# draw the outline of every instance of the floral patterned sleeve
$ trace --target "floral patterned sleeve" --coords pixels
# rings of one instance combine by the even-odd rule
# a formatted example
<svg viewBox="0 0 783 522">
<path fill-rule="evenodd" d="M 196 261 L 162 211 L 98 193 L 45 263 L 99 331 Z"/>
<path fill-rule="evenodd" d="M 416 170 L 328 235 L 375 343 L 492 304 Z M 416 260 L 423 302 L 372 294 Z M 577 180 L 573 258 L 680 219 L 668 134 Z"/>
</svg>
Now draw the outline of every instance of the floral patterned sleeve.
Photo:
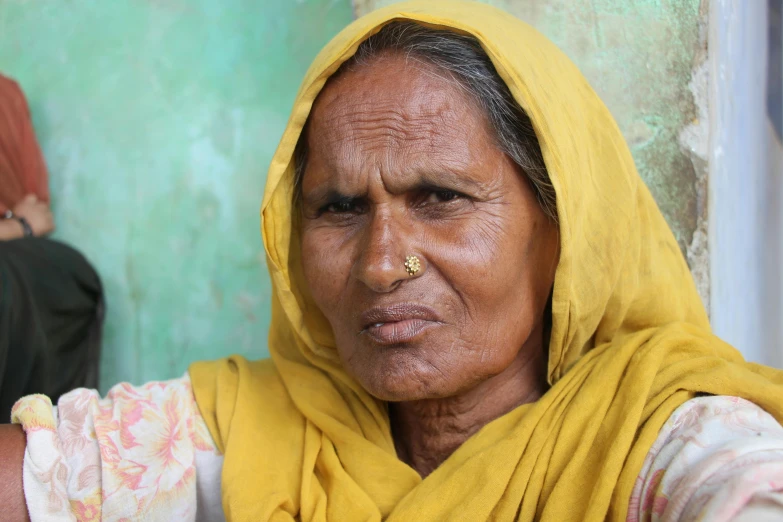
<svg viewBox="0 0 783 522">
<path fill-rule="evenodd" d="M 737 397 L 712 396 L 692 399 L 678 408 L 663 427 L 646 458 L 632 494 L 627 522 L 684 522 L 707 521 L 761 522 L 783 519 L 783 427 L 770 415 L 757 405 Z"/>
<path fill-rule="evenodd" d="M 123 383 L 113 387 L 103 400 L 95 390 L 77 389 L 61 397 L 57 407 L 53 407 L 48 397 L 36 395 L 26 397 L 17 402 L 12 411 L 12 422 L 21 424 L 28 438 L 23 467 L 24 490 L 31 521 L 127 521 L 143 519 L 147 521 L 224 521 L 220 498 L 220 478 L 222 460 L 199 413 L 187 375 L 180 379 L 164 382 L 154 382 L 138 387 Z"/>
<path fill-rule="evenodd" d="M 62 397 L 54 408 L 47 397 L 38 395 L 22 398 L 13 408 L 12 421 L 22 425 L 27 435 L 23 474 L 25 495 L 32 522 L 43 521 L 141 520 L 154 521 L 186 520 L 195 522 L 224 520 L 220 497 L 222 461 L 195 404 L 188 376 L 181 379 L 135 387 L 125 384 L 116 385 L 103 400 L 92 390 L 78 389 Z M 667 421 L 647 456 L 633 492 L 627 518 L 629 522 L 761 521 L 783 519 L 783 426 L 753 403 L 733 397 L 701 397 L 684 403 Z"/>
</svg>

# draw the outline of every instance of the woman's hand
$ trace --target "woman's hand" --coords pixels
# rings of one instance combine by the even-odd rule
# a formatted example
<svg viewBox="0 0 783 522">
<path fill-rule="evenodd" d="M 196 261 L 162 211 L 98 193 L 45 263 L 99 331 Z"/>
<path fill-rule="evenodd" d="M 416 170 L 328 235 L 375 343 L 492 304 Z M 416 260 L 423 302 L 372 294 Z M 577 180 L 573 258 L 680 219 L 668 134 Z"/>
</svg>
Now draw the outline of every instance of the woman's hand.
<svg viewBox="0 0 783 522">
<path fill-rule="evenodd" d="M 6 425 L 0 424 L 0 506 L 2 506 L 2 520 L 29 521 L 29 517 L 23 490 L 23 461 L 26 445 L 26 436 L 20 425 Z"/>
<path fill-rule="evenodd" d="M 52 232 L 55 227 L 52 213 L 48 204 L 38 200 L 37 196 L 33 194 L 28 194 L 24 199 L 15 206 L 12 210 L 14 214 L 27 220 L 35 236 L 43 236 Z"/>
</svg>

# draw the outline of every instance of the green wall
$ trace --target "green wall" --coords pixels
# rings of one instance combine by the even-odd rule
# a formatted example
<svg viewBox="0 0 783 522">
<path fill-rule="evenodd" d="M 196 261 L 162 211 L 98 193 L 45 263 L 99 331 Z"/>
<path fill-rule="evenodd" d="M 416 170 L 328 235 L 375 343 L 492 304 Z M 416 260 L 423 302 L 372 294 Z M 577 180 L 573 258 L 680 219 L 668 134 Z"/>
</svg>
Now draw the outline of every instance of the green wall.
<svg viewBox="0 0 783 522">
<path fill-rule="evenodd" d="M 136 383 L 181 375 L 192 360 L 238 353 L 251 357 L 265 357 L 270 308 L 269 285 L 259 231 L 258 213 L 267 168 L 303 73 L 321 46 L 352 19 L 351 5 L 347 0 L 99 0 L 0 0 L 0 71 L 17 79 L 28 95 L 36 129 L 50 169 L 57 238 L 77 246 L 90 258 L 103 278 L 108 302 L 102 369 L 102 390 L 123 379 Z"/>
</svg>

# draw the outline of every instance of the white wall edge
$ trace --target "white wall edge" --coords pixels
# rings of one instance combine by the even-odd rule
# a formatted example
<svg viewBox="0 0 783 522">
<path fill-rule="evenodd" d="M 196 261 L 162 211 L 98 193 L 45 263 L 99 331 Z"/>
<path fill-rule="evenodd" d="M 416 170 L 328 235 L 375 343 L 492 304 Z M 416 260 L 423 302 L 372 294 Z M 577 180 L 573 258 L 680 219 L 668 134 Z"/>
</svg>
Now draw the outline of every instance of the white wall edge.
<svg viewBox="0 0 783 522">
<path fill-rule="evenodd" d="M 767 2 L 759 0 L 711 0 L 709 26 L 710 100 L 710 143 L 708 200 L 711 297 L 710 301 L 711 321 L 716 334 L 742 351 L 747 359 L 757 362 L 771 364 L 778 362 L 763 329 L 768 310 L 763 309 L 763 286 L 772 283 L 764 276 L 765 264 L 763 259 L 765 230 L 763 212 L 768 172 L 766 99 L 767 31 Z"/>
</svg>

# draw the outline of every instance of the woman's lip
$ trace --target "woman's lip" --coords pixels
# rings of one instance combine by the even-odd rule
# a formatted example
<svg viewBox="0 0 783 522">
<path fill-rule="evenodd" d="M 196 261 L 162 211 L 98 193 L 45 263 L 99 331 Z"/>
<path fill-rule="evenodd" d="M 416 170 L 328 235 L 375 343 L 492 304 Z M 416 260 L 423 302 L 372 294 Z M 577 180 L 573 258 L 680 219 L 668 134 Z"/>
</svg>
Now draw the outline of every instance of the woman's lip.
<svg viewBox="0 0 783 522">
<path fill-rule="evenodd" d="M 411 341 L 429 327 L 439 324 L 433 321 L 413 318 L 414 319 L 405 319 L 400 321 L 375 323 L 365 328 L 362 333 L 368 336 L 378 344 L 387 345 L 399 344 Z"/>
<path fill-rule="evenodd" d="M 380 323 L 386 323 L 401 322 L 407 320 L 417 319 L 435 322 L 439 322 L 438 314 L 430 307 L 414 303 L 406 303 L 405 302 L 384 306 L 379 306 L 371 308 L 363 312 L 360 317 L 361 327 L 365 329 Z"/>
<path fill-rule="evenodd" d="M 379 344 L 396 344 L 410 341 L 430 327 L 441 323 L 440 317 L 432 308 L 415 303 L 399 303 L 391 305 L 376 307 L 370 309 L 361 314 L 361 334 L 365 334 Z"/>
</svg>

